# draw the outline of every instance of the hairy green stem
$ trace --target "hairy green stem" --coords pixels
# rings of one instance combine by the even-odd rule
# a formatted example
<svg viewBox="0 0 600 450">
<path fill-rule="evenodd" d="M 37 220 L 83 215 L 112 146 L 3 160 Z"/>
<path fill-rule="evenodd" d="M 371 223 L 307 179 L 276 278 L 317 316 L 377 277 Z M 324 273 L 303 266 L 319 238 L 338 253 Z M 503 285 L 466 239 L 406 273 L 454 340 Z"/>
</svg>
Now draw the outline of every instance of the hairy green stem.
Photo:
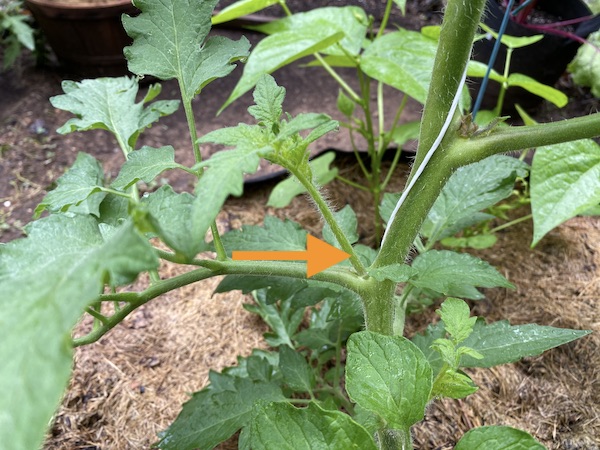
<svg viewBox="0 0 600 450">
<path fill-rule="evenodd" d="M 395 429 L 385 429 L 377 432 L 377 435 L 381 450 L 413 450 L 412 439 L 410 432 L 410 429 L 403 430 Z"/>
<path fill-rule="evenodd" d="M 306 190 L 317 206 L 324 219 L 331 228 L 332 231 L 343 251 L 350 255 L 350 261 L 357 273 L 361 276 L 366 275 L 366 270 L 364 266 L 357 256 L 352 246 L 348 240 L 344 232 L 340 227 L 331 210 L 327 204 L 321 193 L 311 180 L 307 179 L 301 172 L 292 167 L 287 168 L 300 182 Z"/>
</svg>

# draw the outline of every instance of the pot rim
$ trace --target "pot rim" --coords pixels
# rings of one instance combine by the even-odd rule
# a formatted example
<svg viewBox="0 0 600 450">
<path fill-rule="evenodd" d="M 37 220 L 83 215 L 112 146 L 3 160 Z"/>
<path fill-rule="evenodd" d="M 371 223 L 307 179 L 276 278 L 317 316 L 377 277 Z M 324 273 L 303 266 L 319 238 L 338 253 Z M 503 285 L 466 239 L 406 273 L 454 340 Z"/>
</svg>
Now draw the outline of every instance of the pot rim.
<svg viewBox="0 0 600 450">
<path fill-rule="evenodd" d="M 132 0 L 110 0 L 100 3 L 96 3 L 84 0 L 79 3 L 57 0 L 25 0 L 25 2 L 43 7 L 55 8 L 60 9 L 83 10 L 104 9 L 109 8 L 127 6 L 133 6 Z"/>
</svg>

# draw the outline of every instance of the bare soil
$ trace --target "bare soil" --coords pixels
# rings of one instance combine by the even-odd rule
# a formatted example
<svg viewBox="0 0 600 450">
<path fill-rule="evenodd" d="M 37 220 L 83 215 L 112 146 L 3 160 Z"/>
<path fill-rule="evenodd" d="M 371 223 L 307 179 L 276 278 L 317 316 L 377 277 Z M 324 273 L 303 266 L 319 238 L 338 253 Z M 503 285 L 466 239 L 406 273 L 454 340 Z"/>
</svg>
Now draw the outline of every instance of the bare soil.
<svg viewBox="0 0 600 450">
<path fill-rule="evenodd" d="M 595 331 L 592 336 L 517 363 L 491 369 L 469 371 L 481 390 L 464 400 L 436 402 L 428 410 L 426 420 L 415 429 L 415 445 L 419 450 L 450 449 L 469 427 L 502 423 L 526 429 L 551 449 L 592 450 L 600 449 L 600 218 L 577 218 L 551 232 L 535 249 L 530 249 L 531 224 L 525 222 L 500 233 L 498 245 L 477 254 L 492 263 L 517 286 L 517 290 L 486 290 L 486 299 L 472 304 L 474 313 L 491 321 L 509 319 L 513 324 L 530 323 Z M 45 446 L 45 450 L 129 450 L 150 448 L 158 433 L 170 424 L 191 392 L 201 389 L 209 372 L 235 363 L 237 355 L 248 355 L 253 347 L 265 346 L 261 336 L 266 327 L 241 306 L 252 299 L 235 293 L 212 295 L 218 280 L 210 280 L 170 293 L 142 307 L 96 344 L 76 350 L 73 377 Z M 71 116 L 52 108 L 47 98 L 61 93 L 60 80 L 75 77 L 56 68 L 36 68 L 26 57 L 17 69 L 0 74 L 0 243 L 22 236 L 22 227 L 30 220 L 34 208 L 81 150 L 89 152 L 101 161 L 109 177 L 115 176 L 123 157 L 112 138 L 102 130 L 60 136 L 54 131 Z M 299 197 L 287 209 L 275 210 L 264 206 L 274 182 L 265 181 L 247 185 L 243 198 L 230 198 L 217 221 L 224 230 L 261 222 L 266 213 L 299 221 L 307 230 L 318 236 L 323 225 L 309 201 Z M 320 111 L 326 93 L 334 99 L 337 93 L 311 74 L 277 80 L 289 89 L 286 108 L 295 114 L 301 111 Z M 211 86 L 217 99 L 205 98 L 194 104 L 202 131 L 247 120 L 248 96 L 215 120 L 214 113 L 233 86 L 221 80 Z M 139 144 L 156 145 L 173 144 L 180 163 L 192 161 L 185 120 L 180 112 L 149 129 Z M 340 208 L 349 203 L 358 212 L 362 242 L 372 243 L 372 203 L 367 196 L 335 181 L 328 188 L 331 203 Z M 573 86 L 566 76 L 557 85 L 572 98 L 568 107 L 560 111 L 544 103 L 534 116 L 542 122 L 597 111 L 599 102 L 586 91 Z M 435 21 L 440 7 L 436 1 L 409 2 L 409 21 Z M 337 162 L 344 176 L 355 180 L 361 176 L 351 155 L 338 154 Z M 436 317 L 428 313 L 409 318 L 407 333 L 412 335 Z M 331 136 L 316 152 L 328 148 L 348 150 L 348 140 L 341 134 Z M 166 176 L 177 190 L 192 190 L 192 179 L 170 174 Z M 397 171 L 391 190 L 401 190 L 408 167 L 404 165 Z M 164 83 L 161 98 L 177 98 L 177 88 L 173 82 Z M 163 276 L 173 275 L 183 269 L 164 264 Z M 237 449 L 235 439 L 219 448 Z M 84 321 L 76 332 L 89 325 Z"/>
</svg>

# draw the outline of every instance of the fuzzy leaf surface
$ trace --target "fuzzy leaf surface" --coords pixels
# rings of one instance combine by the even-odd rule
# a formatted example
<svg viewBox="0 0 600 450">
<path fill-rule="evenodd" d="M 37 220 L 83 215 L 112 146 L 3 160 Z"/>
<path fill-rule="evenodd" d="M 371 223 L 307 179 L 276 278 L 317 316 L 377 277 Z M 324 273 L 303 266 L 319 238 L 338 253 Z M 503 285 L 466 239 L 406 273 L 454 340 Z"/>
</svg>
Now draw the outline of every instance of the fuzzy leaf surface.
<svg viewBox="0 0 600 450">
<path fill-rule="evenodd" d="M 250 423 L 253 406 L 258 401 L 286 401 L 277 383 L 254 381 L 248 378 L 233 377 L 229 376 L 226 385 L 221 388 L 210 385 L 201 391 L 194 393 L 191 399 L 185 403 L 182 410 L 177 418 L 165 432 L 158 444 L 159 448 L 166 450 L 192 450 L 198 448 L 212 448 L 229 438 L 236 432 Z"/>
<path fill-rule="evenodd" d="M 511 195 L 517 177 L 523 177 L 527 175 L 528 165 L 514 157 L 496 155 L 458 169 L 450 178 L 429 213 L 421 229 L 422 234 L 428 238 L 438 240 L 455 234 L 462 229 L 493 217 L 488 214 L 478 212 L 492 206 Z"/>
<path fill-rule="evenodd" d="M 479 299 L 484 297 L 475 287 L 495 287 L 514 288 L 514 286 L 492 266 L 485 261 L 465 253 L 460 253 L 444 250 L 430 250 L 416 257 L 411 267 L 417 271 L 418 275 L 410 279 L 408 282 L 419 288 L 432 290 L 447 296 L 453 296 L 474 299 Z"/>
<path fill-rule="evenodd" d="M 484 426 L 469 430 L 460 440 L 456 445 L 454 450 L 546 450 L 546 447 L 541 444 L 525 431 L 506 426 Z"/>
<path fill-rule="evenodd" d="M 323 409 L 314 403 L 310 403 L 307 408 L 298 409 L 287 403 L 260 403 L 254 408 L 251 430 L 251 448 L 257 450 L 316 450 L 345 449 L 376 450 L 377 448 L 370 434 L 364 428 L 342 412 Z"/>
<path fill-rule="evenodd" d="M 150 246 L 129 223 L 115 230 L 108 237 L 102 234 L 95 219 L 90 216 L 77 215 L 73 217 L 53 215 L 27 225 L 28 237 L 0 246 L 0 356 L 3 362 L 0 366 L 0 390 L 2 394 L 0 405 L 0 443 L 10 443 L 10 449 L 27 450 L 40 447 L 46 429 L 57 407 L 68 382 L 72 366 L 71 331 L 87 305 L 95 300 L 101 292 L 105 282 L 115 285 L 133 281 L 139 272 L 156 268 L 159 262 Z"/>
<path fill-rule="evenodd" d="M 126 189 L 139 181 L 142 181 L 148 184 L 164 171 L 170 169 L 181 168 L 181 165 L 177 164 L 174 159 L 175 154 L 172 146 L 166 146 L 158 148 L 154 148 L 147 146 L 143 147 L 128 154 L 127 160 L 123 165 L 117 177 L 110 186 L 116 189 Z"/>
<path fill-rule="evenodd" d="M 502 321 L 486 324 L 483 319 L 479 319 L 475 325 L 472 333 L 459 347 L 464 346 L 469 347 L 483 355 L 483 359 L 476 359 L 464 354 L 461 360 L 460 367 L 482 367 L 486 368 L 517 361 L 525 357 L 536 356 L 541 354 L 545 351 L 583 337 L 591 333 L 586 330 L 573 330 L 530 324 L 513 326 L 507 321 Z M 412 340 L 423 352 L 437 373 L 442 364 L 439 354 L 431 349 L 430 345 L 437 339 L 445 337 L 445 330 L 443 324 L 429 325 L 424 335 L 419 334 L 415 335 Z"/>
<path fill-rule="evenodd" d="M 315 375 L 313 369 L 311 368 L 302 354 L 287 346 L 280 346 L 279 351 L 279 369 L 283 377 L 283 382 L 296 392 L 311 392 L 315 384 Z"/>
<path fill-rule="evenodd" d="M 222 236 L 222 241 L 229 255 L 232 250 L 297 250 L 302 251 L 306 250 L 306 238 L 307 232 L 301 228 L 299 224 L 288 220 L 283 221 L 273 216 L 265 216 L 264 222 L 263 226 L 244 225 L 241 230 L 234 230 L 227 233 Z"/>
<path fill-rule="evenodd" d="M 152 218 L 152 222 L 158 234 L 167 245 L 178 253 L 184 255 L 189 261 L 199 252 L 206 249 L 203 236 L 192 234 L 192 209 L 194 201 L 194 197 L 187 193 L 175 193 L 170 186 L 163 186 L 143 199 L 147 206 Z"/>
<path fill-rule="evenodd" d="M 400 29 L 400 30 L 382 35 L 366 48 L 360 59 L 360 67 L 366 74 L 375 79 L 385 83 L 405 93 L 424 105 L 426 98 L 437 46 L 436 42 L 422 35 L 421 33 Z"/>
<path fill-rule="evenodd" d="M 531 187 L 531 200 L 534 228 L 533 245 L 537 244 L 550 230 L 571 218 L 586 211 L 600 203 L 600 146 L 592 140 L 581 140 L 537 148 L 532 164 Z"/>
<path fill-rule="evenodd" d="M 87 79 L 80 82 L 63 81 L 62 87 L 65 94 L 53 97 L 49 100 L 54 107 L 73 113 L 76 117 L 69 120 L 61 127 L 57 131 L 62 134 L 77 131 L 82 131 L 94 129 L 104 129 L 113 133 L 122 149 L 127 152 L 131 151 L 140 132 L 162 116 L 171 114 L 177 110 L 179 101 L 158 101 L 144 108 L 144 102 L 135 102 L 139 87 L 136 79 L 126 77 Z"/>
<path fill-rule="evenodd" d="M 62 212 L 69 211 L 85 214 L 92 214 L 99 218 L 99 207 L 106 195 L 102 190 L 104 183 L 104 174 L 100 163 L 91 155 L 80 152 L 75 162 L 57 181 L 57 187 L 46 194 L 43 200 L 35 209 L 35 216 L 38 217 L 45 209 L 54 212 Z"/>
<path fill-rule="evenodd" d="M 425 410 L 432 388 L 432 369 L 422 352 L 410 341 L 400 336 L 386 336 L 371 332 L 364 331 L 353 334 L 348 341 L 348 353 L 346 367 L 346 389 L 351 399 L 362 407 L 382 417 L 390 428 L 406 429 L 423 419 Z"/>
<path fill-rule="evenodd" d="M 139 75 L 152 75 L 163 80 L 178 79 L 184 101 L 189 102 L 202 88 L 215 79 L 228 75 L 235 67 L 233 62 L 247 56 L 250 44 L 244 36 L 237 42 L 221 36 L 211 37 L 205 41 L 211 27 L 211 16 L 217 0 L 198 0 L 165 2 L 158 0 L 135 0 L 134 5 L 142 11 L 137 17 L 123 16 L 123 23 L 125 30 L 134 41 L 132 45 L 124 49 L 130 71 Z"/>
</svg>

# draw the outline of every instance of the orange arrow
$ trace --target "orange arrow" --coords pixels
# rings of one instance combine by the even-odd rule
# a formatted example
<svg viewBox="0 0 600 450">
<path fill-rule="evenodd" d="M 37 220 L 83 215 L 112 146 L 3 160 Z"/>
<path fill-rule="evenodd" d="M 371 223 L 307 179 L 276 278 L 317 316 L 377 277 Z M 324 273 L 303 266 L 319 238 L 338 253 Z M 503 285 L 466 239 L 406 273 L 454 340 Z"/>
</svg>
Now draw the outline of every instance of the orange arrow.
<svg viewBox="0 0 600 450">
<path fill-rule="evenodd" d="M 316 274 L 350 257 L 350 254 L 336 248 L 316 238 L 311 235 L 307 235 L 307 251 L 232 251 L 232 260 L 239 260 L 262 261 L 267 260 L 286 261 L 307 260 L 307 277 L 311 277 Z"/>
</svg>

